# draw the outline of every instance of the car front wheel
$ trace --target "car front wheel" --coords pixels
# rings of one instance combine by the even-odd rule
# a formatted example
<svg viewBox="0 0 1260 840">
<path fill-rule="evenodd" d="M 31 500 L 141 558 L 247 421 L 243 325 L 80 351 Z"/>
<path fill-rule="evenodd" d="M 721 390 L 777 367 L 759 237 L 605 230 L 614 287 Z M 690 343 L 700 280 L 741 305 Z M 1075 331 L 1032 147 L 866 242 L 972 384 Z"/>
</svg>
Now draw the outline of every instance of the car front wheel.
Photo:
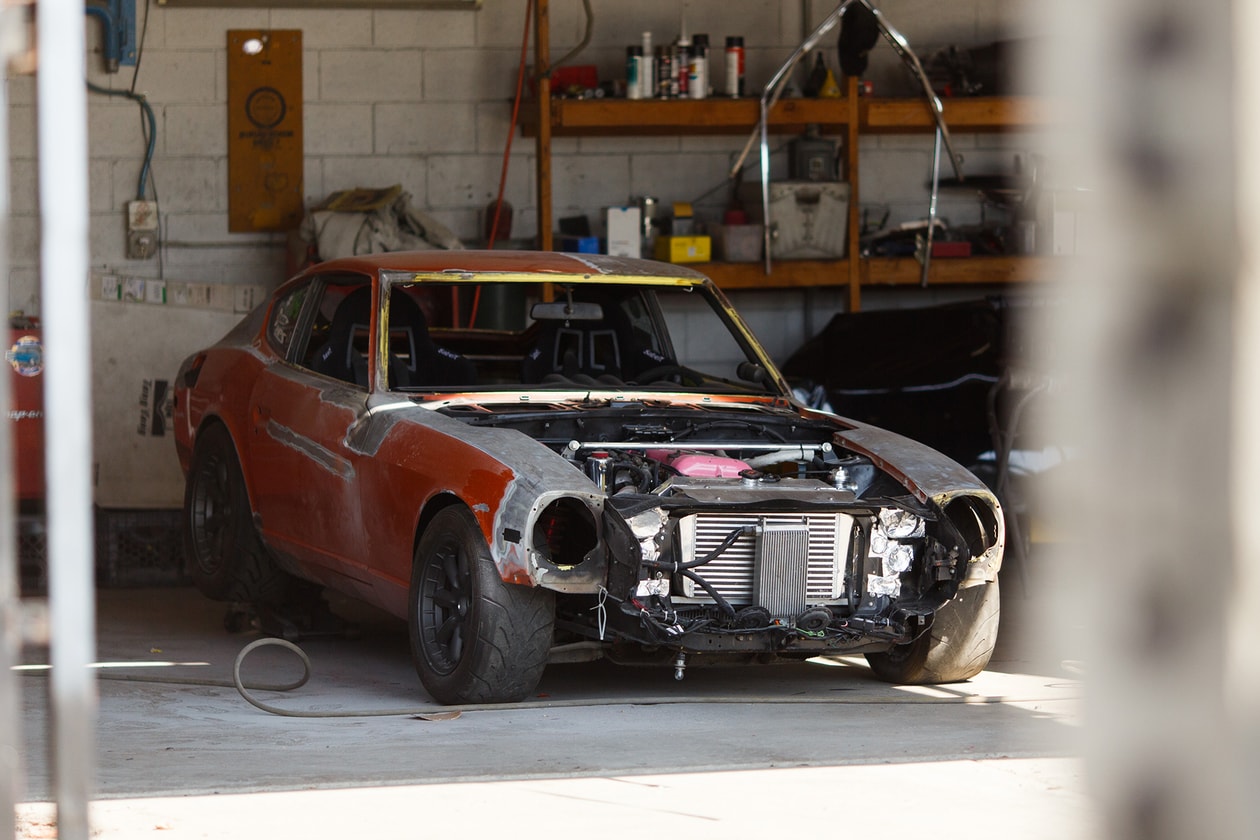
<svg viewBox="0 0 1260 840">
<path fill-rule="evenodd" d="M 516 702 L 528 696 L 539 683 L 551 645 L 555 615 L 554 596 L 550 591 L 506 583 L 498 573 L 476 520 L 466 508 L 454 506 L 439 511 L 425 531 L 414 554 L 410 593 L 409 618 L 412 659 L 422 683 L 432 697 L 443 704 Z"/>
<path fill-rule="evenodd" d="M 898 646 L 887 652 L 866 654 L 869 665 L 876 676 L 885 681 L 900 684 L 939 684 L 963 681 L 983 671 L 990 659 L 996 643 L 1000 612 L 999 584 L 994 581 L 958 590 L 956 596 L 938 610 L 931 628 L 914 642 Z"/>
</svg>

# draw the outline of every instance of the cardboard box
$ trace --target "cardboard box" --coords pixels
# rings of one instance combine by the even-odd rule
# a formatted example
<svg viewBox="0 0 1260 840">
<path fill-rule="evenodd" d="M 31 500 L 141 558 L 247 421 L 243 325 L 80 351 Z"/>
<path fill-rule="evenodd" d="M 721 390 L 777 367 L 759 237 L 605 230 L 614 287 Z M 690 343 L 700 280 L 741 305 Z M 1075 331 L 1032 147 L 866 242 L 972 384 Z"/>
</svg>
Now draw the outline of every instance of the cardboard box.
<svg viewBox="0 0 1260 840">
<path fill-rule="evenodd" d="M 607 233 L 607 251 L 608 255 L 636 258 L 642 257 L 642 242 L 643 230 L 641 222 L 641 209 L 637 206 L 625 206 L 623 207 L 610 207 L 605 210 Z"/>
<path fill-rule="evenodd" d="M 741 225 L 711 225 L 715 259 L 728 262 L 758 262 L 762 258 L 764 239 L 764 226 L 760 224 L 743 224 Z"/>
<path fill-rule="evenodd" d="M 1088 228 L 1086 221 L 1082 216 L 1088 204 L 1088 196 L 1080 191 L 1070 190 L 1049 190 L 1049 224 L 1042 227 L 1049 232 L 1049 242 L 1044 244 L 1037 243 L 1036 247 L 1031 250 L 1035 253 L 1047 253 L 1057 256 L 1089 255 L 1090 251 L 1087 240 Z"/>
<path fill-rule="evenodd" d="M 655 259 L 675 263 L 691 263 L 708 262 L 711 258 L 711 238 L 707 236 L 661 236 L 656 239 L 654 255 Z"/>
</svg>

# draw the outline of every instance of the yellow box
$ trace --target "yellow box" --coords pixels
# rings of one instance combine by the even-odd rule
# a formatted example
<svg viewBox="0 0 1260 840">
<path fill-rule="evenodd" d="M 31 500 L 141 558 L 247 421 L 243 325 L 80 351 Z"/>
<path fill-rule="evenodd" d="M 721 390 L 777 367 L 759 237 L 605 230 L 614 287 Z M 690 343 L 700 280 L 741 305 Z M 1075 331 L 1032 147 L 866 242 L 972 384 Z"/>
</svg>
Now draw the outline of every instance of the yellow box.
<svg viewBox="0 0 1260 840">
<path fill-rule="evenodd" d="M 674 263 L 709 262 L 711 258 L 711 238 L 707 235 L 701 236 L 661 236 L 656 239 L 654 250 L 654 257 L 658 260 Z"/>
</svg>

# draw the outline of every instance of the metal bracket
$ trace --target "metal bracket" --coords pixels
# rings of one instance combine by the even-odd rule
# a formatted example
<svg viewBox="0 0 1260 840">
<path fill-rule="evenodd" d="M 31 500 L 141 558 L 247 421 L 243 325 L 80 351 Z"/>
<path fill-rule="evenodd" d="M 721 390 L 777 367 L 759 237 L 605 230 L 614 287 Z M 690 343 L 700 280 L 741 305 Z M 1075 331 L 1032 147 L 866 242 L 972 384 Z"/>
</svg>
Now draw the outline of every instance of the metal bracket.
<svg viewBox="0 0 1260 840">
<path fill-rule="evenodd" d="M 135 66 L 137 62 L 136 25 L 135 0 L 86 0 L 85 14 L 100 18 L 103 29 L 102 43 L 107 73 L 118 73 L 120 65 Z"/>
<path fill-rule="evenodd" d="M 760 157 L 764 231 L 764 263 L 767 276 L 772 272 L 770 203 L 769 196 L 769 156 L 768 133 L 769 112 L 777 102 L 786 86 L 791 71 L 841 19 L 848 6 L 856 1 L 872 12 L 882 34 L 917 79 L 932 111 L 937 130 L 938 145 L 943 142 L 959 181 L 963 180 L 961 156 L 955 152 L 943 115 L 943 106 L 934 92 L 918 58 L 911 50 L 905 37 L 888 23 L 880 11 L 868 0 L 842 0 L 839 4 L 797 48 L 774 75 L 763 91 L 760 102 L 760 121 L 731 170 L 730 178 L 737 177 L 754 143 L 760 138 Z M 932 196 L 933 220 L 939 181 L 938 167 L 934 167 Z M 927 265 L 925 261 L 922 277 L 927 277 Z M 850 243 L 849 248 L 856 249 L 856 243 Z M 935 156 L 939 160 L 939 149 Z"/>
</svg>

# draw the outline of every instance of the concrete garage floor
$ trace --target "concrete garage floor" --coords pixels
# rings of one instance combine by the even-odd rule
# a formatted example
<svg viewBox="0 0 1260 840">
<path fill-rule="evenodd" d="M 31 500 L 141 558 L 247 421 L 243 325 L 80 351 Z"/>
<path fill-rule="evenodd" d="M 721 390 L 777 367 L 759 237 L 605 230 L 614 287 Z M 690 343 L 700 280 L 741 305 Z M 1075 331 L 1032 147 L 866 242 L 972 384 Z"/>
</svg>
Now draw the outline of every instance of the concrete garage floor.
<svg viewBox="0 0 1260 840">
<path fill-rule="evenodd" d="M 303 640 L 314 670 L 307 685 L 291 693 L 256 691 L 260 700 L 288 709 L 344 716 L 282 718 L 254 708 L 229 685 L 238 652 L 258 634 L 225 632 L 223 607 L 187 589 L 101 590 L 98 599 L 100 677 L 97 791 L 91 814 L 93 837 L 264 838 L 422 837 L 507 830 L 519 837 L 556 837 L 561 830 L 620 836 L 684 832 L 689 837 L 741 837 L 798 830 L 922 832 L 972 838 L 1075 838 L 1098 834 L 1078 753 L 1080 684 L 1070 664 L 1037 656 L 1021 630 L 1016 599 L 1004 603 L 1004 634 L 990 670 L 965 684 L 936 688 L 901 688 L 873 681 L 860 657 L 760 668 L 690 669 L 680 684 L 669 669 L 622 668 L 604 662 L 549 667 L 533 704 L 464 712 L 454 719 L 426 720 L 402 712 L 433 710 L 412 670 L 403 623 L 344 601 L 333 605 L 362 628 L 358 637 Z M 18 813 L 18 838 L 56 837 L 47 752 L 46 680 L 35 670 L 22 678 L 28 790 Z M 282 682 L 301 676 L 298 658 L 279 647 L 252 652 L 243 669 L 244 680 Z M 27 651 L 26 662 L 45 663 L 44 651 Z"/>
</svg>

